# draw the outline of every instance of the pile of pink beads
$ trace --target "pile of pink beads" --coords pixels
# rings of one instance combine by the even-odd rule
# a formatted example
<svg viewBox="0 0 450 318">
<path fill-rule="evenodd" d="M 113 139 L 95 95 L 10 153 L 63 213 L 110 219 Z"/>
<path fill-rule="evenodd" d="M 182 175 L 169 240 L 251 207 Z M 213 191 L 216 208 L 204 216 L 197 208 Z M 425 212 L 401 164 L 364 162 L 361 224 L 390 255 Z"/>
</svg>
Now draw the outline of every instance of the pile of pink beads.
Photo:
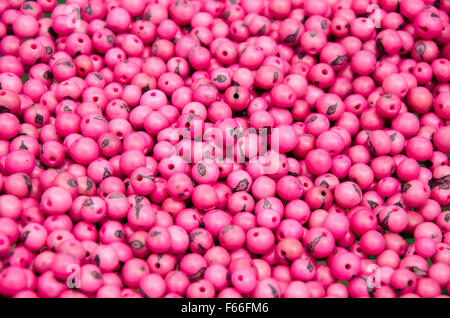
<svg viewBox="0 0 450 318">
<path fill-rule="evenodd" d="M 450 0 L 69 0 L 63 5 L 54 0 L 1 0 L 0 11 L 0 297 L 256 297 L 447 297 L 450 289 L 450 144 Z"/>
</svg>

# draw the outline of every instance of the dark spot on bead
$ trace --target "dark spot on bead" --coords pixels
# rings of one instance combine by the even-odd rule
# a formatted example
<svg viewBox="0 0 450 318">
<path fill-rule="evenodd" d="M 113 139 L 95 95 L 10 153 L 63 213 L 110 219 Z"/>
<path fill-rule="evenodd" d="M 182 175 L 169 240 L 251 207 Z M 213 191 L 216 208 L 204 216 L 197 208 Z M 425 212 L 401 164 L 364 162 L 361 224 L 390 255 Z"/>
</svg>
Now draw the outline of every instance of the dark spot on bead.
<svg viewBox="0 0 450 318">
<path fill-rule="evenodd" d="M 97 279 L 101 279 L 102 277 L 102 276 L 99 272 L 95 271 L 92 271 L 91 273 L 93 277 Z"/>
<path fill-rule="evenodd" d="M 233 190 L 233 192 L 242 191 L 248 190 L 247 189 L 249 185 L 249 181 L 246 179 L 242 179 Z"/>
<path fill-rule="evenodd" d="M 95 72 L 93 73 L 92 74 L 97 77 L 98 80 L 103 80 L 103 76 L 100 74 Z"/>
<path fill-rule="evenodd" d="M 148 9 L 144 15 L 144 19 L 148 21 L 150 20 L 152 16 L 151 11 L 151 9 L 149 9 L 149 11 Z"/>
<path fill-rule="evenodd" d="M 26 3 L 23 4 L 22 8 L 25 10 L 32 10 L 33 8 L 30 4 L 26 2 Z"/>
<path fill-rule="evenodd" d="M 224 235 L 225 235 L 226 232 L 234 228 L 234 225 L 228 225 L 230 226 L 226 226 L 222 231 L 221 234 Z"/>
<path fill-rule="evenodd" d="M 375 149 L 372 144 L 369 138 L 367 140 L 367 147 L 369 151 L 371 154 L 375 154 Z"/>
<path fill-rule="evenodd" d="M 92 9 L 91 5 L 92 4 L 88 3 L 85 8 L 84 11 L 87 16 L 91 16 L 93 12 Z"/>
<path fill-rule="evenodd" d="M 404 207 L 402 203 L 400 202 L 402 201 L 399 201 L 393 204 L 394 205 L 398 206 L 402 208 Z"/>
<path fill-rule="evenodd" d="M 189 279 L 192 280 L 203 277 L 203 275 L 206 269 L 206 267 L 202 267 L 198 272 L 194 274 L 189 276 Z"/>
<path fill-rule="evenodd" d="M 372 209 L 376 208 L 378 205 L 379 204 L 375 202 L 370 200 L 367 200 L 367 202 L 371 208 Z"/>
<path fill-rule="evenodd" d="M 26 240 L 30 232 L 31 231 L 25 231 L 22 236 L 22 242 L 24 243 Z"/>
<path fill-rule="evenodd" d="M 97 266 L 99 266 L 100 262 L 100 259 L 98 254 L 96 254 L 93 259 L 94 264 Z"/>
<path fill-rule="evenodd" d="M 114 234 L 116 237 L 120 238 L 124 237 L 124 232 L 120 230 L 116 230 Z"/>
<path fill-rule="evenodd" d="M 123 109 L 124 109 L 128 112 L 130 112 L 130 110 L 127 104 L 123 103 L 124 104 L 121 104 L 120 108 Z"/>
<path fill-rule="evenodd" d="M 35 119 L 35 123 L 41 125 L 43 124 L 43 120 L 44 120 L 43 116 L 37 113 L 36 114 Z"/>
<path fill-rule="evenodd" d="M 108 146 L 110 141 L 108 140 L 110 139 L 106 139 L 102 141 L 101 146 L 103 148 L 107 147 Z"/>
<path fill-rule="evenodd" d="M 309 272 L 313 272 L 314 268 L 311 262 L 308 262 L 307 269 Z"/>
<path fill-rule="evenodd" d="M 298 176 L 298 174 L 290 171 L 288 171 L 287 175 L 292 176 L 296 176 L 294 177 Z"/>
<path fill-rule="evenodd" d="M 359 196 L 360 198 L 362 194 L 361 195 L 361 191 L 359 187 L 354 183 L 352 183 L 352 185 L 354 189 L 357 193 Z"/>
<path fill-rule="evenodd" d="M 320 187 L 321 186 L 328 188 L 329 188 L 329 185 L 326 180 L 322 180 L 320 183 Z"/>
<path fill-rule="evenodd" d="M 322 234 L 318 236 L 317 236 L 313 241 L 308 244 L 307 245 L 307 250 L 309 253 L 313 253 L 316 245 L 319 243 L 323 236 Z"/>
<path fill-rule="evenodd" d="M 47 80 L 53 79 L 53 75 L 52 72 L 48 71 L 46 71 L 45 73 L 44 71 L 43 78 L 45 79 L 49 79 Z"/>
<path fill-rule="evenodd" d="M 153 237 L 157 236 L 161 234 L 161 232 L 157 231 L 152 231 L 154 232 L 150 233 L 150 236 Z"/>
<path fill-rule="evenodd" d="M 263 204 L 263 208 L 266 209 L 272 209 L 272 205 L 268 199 L 266 198 L 265 197 Z"/>
<path fill-rule="evenodd" d="M 150 90 L 150 86 L 148 85 L 147 85 L 143 87 L 142 90 L 142 94 L 143 94 Z"/>
<path fill-rule="evenodd" d="M 336 103 L 332 105 L 328 107 L 328 108 L 326 112 L 327 115 L 333 115 L 335 112 L 337 108 L 338 104 Z"/>
<path fill-rule="evenodd" d="M 387 229 L 388 228 L 388 224 L 389 218 L 393 212 L 392 210 L 390 211 L 389 211 L 383 219 L 381 223 L 382 226 Z"/>
<path fill-rule="evenodd" d="M 108 198 L 111 199 L 121 198 L 126 197 L 121 193 L 113 193 L 109 195 Z"/>
<path fill-rule="evenodd" d="M 197 171 L 198 169 L 198 173 L 202 176 L 205 176 L 206 174 L 206 170 L 205 166 L 201 163 L 199 163 L 198 166 Z"/>
<path fill-rule="evenodd" d="M 277 290 L 273 285 L 269 284 L 268 285 L 271 290 L 271 292 L 274 298 L 279 298 L 279 294 Z"/>
<path fill-rule="evenodd" d="M 331 66 L 337 66 L 341 65 L 346 61 L 347 57 L 347 55 L 341 55 L 343 56 L 338 55 L 335 60 L 332 61 Z"/>
<path fill-rule="evenodd" d="M 25 145 L 23 140 L 22 139 L 21 144 L 19 148 L 20 149 L 28 150 L 28 146 L 27 148 L 26 145 Z"/>
<path fill-rule="evenodd" d="M 218 75 L 215 79 L 214 77 L 214 81 L 221 83 L 225 82 L 227 79 L 228 78 L 224 75 Z"/>
<path fill-rule="evenodd" d="M 257 32 L 258 37 L 259 36 L 261 36 L 265 33 L 266 27 L 265 23 Z"/>
<path fill-rule="evenodd" d="M 87 188 L 88 191 L 92 189 L 93 185 L 94 185 L 92 180 L 89 178 L 86 179 L 87 186 L 86 190 Z"/>
<path fill-rule="evenodd" d="M 321 29 L 324 30 L 328 27 L 328 22 L 327 20 L 323 20 L 321 23 Z"/>
<path fill-rule="evenodd" d="M 138 250 L 142 249 L 144 246 L 144 245 L 141 241 L 137 240 L 135 240 L 131 242 L 130 245 L 133 249 Z"/>
<path fill-rule="evenodd" d="M 296 40 L 300 30 L 301 29 L 297 28 L 296 32 L 287 36 L 284 40 L 285 43 L 294 43 Z"/>
<path fill-rule="evenodd" d="M 225 20 L 228 19 L 228 18 L 230 15 L 231 14 L 230 11 L 224 11 L 222 17 L 223 15 L 223 17 Z"/>
<path fill-rule="evenodd" d="M 31 192 L 32 186 L 30 179 L 27 175 L 23 174 L 22 175 L 25 181 L 25 183 L 29 192 L 30 190 Z"/>
<path fill-rule="evenodd" d="M 47 46 L 45 47 L 46 55 L 52 55 L 53 51 L 52 47 Z"/>
<path fill-rule="evenodd" d="M 105 167 L 104 170 L 103 179 L 105 179 L 112 176 L 111 175 L 111 174 L 109 170 Z"/>
<path fill-rule="evenodd" d="M 427 272 L 423 270 L 416 266 L 413 266 L 409 267 L 409 270 L 413 272 L 416 276 L 425 277 L 427 276 Z"/>
<path fill-rule="evenodd" d="M 445 214 L 444 219 L 444 220 L 447 224 L 450 220 L 450 213 L 446 213 L 448 214 Z"/>
<path fill-rule="evenodd" d="M 78 182 L 75 179 L 71 178 L 67 180 L 67 184 L 71 187 L 74 188 L 78 186 Z"/>
<path fill-rule="evenodd" d="M 396 137 L 397 133 L 398 132 L 395 132 L 391 135 L 390 136 L 391 141 L 394 141 Z"/>
<path fill-rule="evenodd" d="M 94 204 L 93 200 L 91 199 L 93 198 L 89 198 L 85 200 L 83 204 L 83 206 L 89 207 L 93 208 L 92 207 Z"/>
<path fill-rule="evenodd" d="M 139 219 L 141 209 L 143 208 L 143 205 L 139 203 L 135 205 L 135 213 L 136 219 Z"/>
<path fill-rule="evenodd" d="M 385 50 L 382 42 L 382 38 L 378 38 L 376 41 L 376 46 L 378 50 L 380 53 L 381 54 L 385 54 Z"/>
<path fill-rule="evenodd" d="M 198 231 L 191 233 L 189 236 L 189 242 L 193 243 L 192 242 L 194 241 L 195 237 L 202 234 L 202 231 Z"/>
<path fill-rule="evenodd" d="M 309 123 L 310 123 L 316 120 L 318 118 L 316 117 L 318 116 L 315 115 L 311 116 L 311 118 L 306 122 Z"/>
<path fill-rule="evenodd" d="M 63 65 L 68 66 L 72 68 L 74 67 L 73 63 L 69 61 L 64 61 L 62 62 L 61 62 L 57 65 Z"/>
<path fill-rule="evenodd" d="M 108 44 L 113 45 L 114 45 L 114 37 L 113 35 L 109 35 L 108 34 L 107 39 Z"/>
<path fill-rule="evenodd" d="M 402 188 L 402 192 L 404 193 L 408 191 L 408 189 L 412 186 L 408 183 L 406 183 Z"/>
<path fill-rule="evenodd" d="M 423 58 L 423 55 L 426 50 L 426 44 L 423 42 L 418 42 L 415 47 L 415 50 L 418 55 L 422 58 Z"/>
</svg>

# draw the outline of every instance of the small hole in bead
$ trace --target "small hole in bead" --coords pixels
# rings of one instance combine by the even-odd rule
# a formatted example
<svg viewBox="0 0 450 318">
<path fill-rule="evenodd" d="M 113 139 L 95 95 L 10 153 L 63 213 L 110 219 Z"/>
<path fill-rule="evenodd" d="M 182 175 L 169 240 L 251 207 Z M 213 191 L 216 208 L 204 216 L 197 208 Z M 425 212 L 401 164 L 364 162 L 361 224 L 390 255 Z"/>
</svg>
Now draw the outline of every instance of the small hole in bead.
<svg viewBox="0 0 450 318">
<path fill-rule="evenodd" d="M 241 275 L 239 275 L 238 278 L 239 281 L 242 281 L 243 280 L 243 276 Z"/>
<path fill-rule="evenodd" d="M 326 69 L 322 69 L 322 73 L 323 75 L 327 75 L 328 74 L 328 70 Z"/>
<path fill-rule="evenodd" d="M 275 217 L 273 217 L 272 220 L 273 223 L 276 223 L 277 222 L 277 218 Z"/>
<path fill-rule="evenodd" d="M 174 165 L 173 164 L 169 164 L 168 167 L 169 170 L 173 170 L 174 169 Z"/>
<path fill-rule="evenodd" d="M 78 41 L 79 43 L 83 43 L 84 42 L 82 38 L 79 38 Z"/>
<path fill-rule="evenodd" d="M 200 289 L 200 293 L 201 291 L 202 293 L 206 291 L 205 287 L 201 286 L 203 287 L 200 287 L 199 291 Z"/>
<path fill-rule="evenodd" d="M 346 264 L 345 267 L 345 269 L 349 270 L 351 267 L 351 265 L 350 264 Z"/>
<path fill-rule="evenodd" d="M 31 48 L 33 49 L 37 49 L 37 45 L 33 43 L 32 45 L 31 43 Z"/>
<path fill-rule="evenodd" d="M 253 232 L 253 237 L 258 237 L 259 235 L 258 231 L 257 233 L 256 231 L 254 234 Z"/>
<path fill-rule="evenodd" d="M 62 238 L 61 234 L 60 236 L 59 234 L 57 237 L 57 240 L 61 240 Z"/>
<path fill-rule="evenodd" d="M 412 280 L 408 280 L 407 284 L 408 286 L 412 286 L 413 285 L 413 281 Z"/>
<path fill-rule="evenodd" d="M 228 54 L 228 52 L 227 51 L 223 51 L 222 54 L 223 56 L 227 56 Z"/>
<path fill-rule="evenodd" d="M 155 267 L 159 269 L 161 267 L 160 263 L 155 263 Z"/>
<path fill-rule="evenodd" d="M 143 179 L 142 175 L 138 175 L 136 179 L 138 181 L 142 181 Z"/>
<path fill-rule="evenodd" d="M 324 196 L 326 196 L 326 192 L 325 191 L 321 191 L 321 195 Z"/>
</svg>

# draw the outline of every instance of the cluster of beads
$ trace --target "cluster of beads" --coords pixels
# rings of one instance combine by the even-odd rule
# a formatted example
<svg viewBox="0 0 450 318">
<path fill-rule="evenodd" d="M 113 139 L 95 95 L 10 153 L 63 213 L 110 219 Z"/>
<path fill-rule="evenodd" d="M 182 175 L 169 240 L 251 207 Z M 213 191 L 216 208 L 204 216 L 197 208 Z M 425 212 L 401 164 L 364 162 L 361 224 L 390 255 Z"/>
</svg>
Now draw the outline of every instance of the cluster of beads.
<svg viewBox="0 0 450 318">
<path fill-rule="evenodd" d="M 0 297 L 96 297 L 100 298 L 157 297 L 330 297 L 447 297 L 450 289 L 450 79 L 450 0 L 68 0 L 59 5 L 57 0 L 1 0 L 0 5 Z"/>
</svg>

